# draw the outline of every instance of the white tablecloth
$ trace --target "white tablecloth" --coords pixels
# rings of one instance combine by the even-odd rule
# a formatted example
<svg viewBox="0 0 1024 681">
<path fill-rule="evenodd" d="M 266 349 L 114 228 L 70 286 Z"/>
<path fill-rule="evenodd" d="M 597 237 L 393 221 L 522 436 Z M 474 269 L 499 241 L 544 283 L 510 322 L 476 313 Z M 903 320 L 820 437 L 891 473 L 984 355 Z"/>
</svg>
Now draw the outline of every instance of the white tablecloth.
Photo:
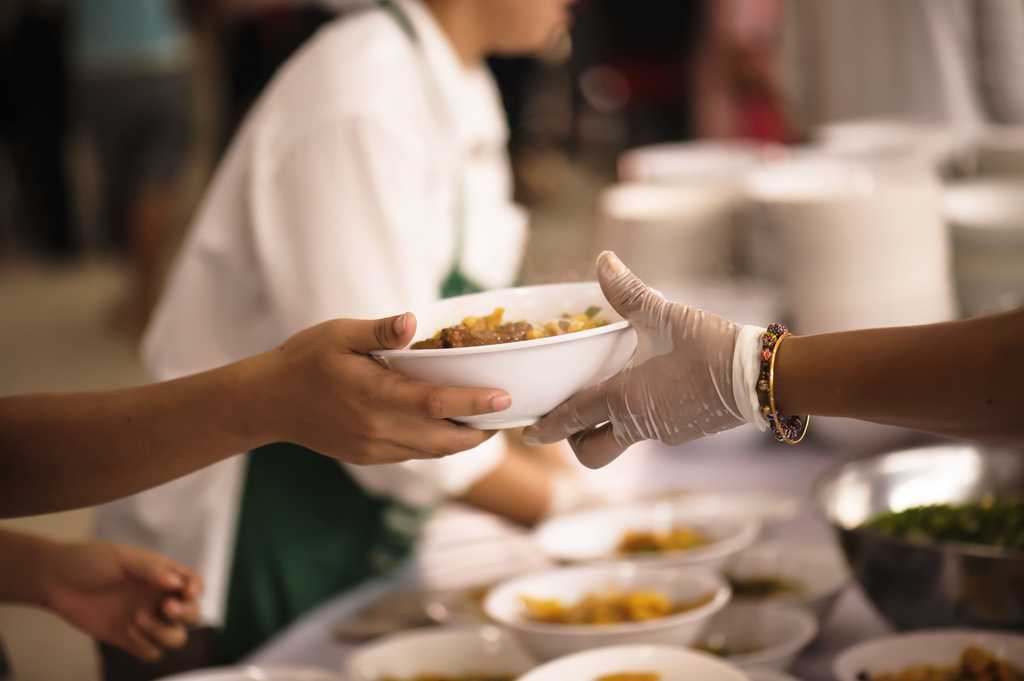
<svg viewBox="0 0 1024 681">
<path fill-rule="evenodd" d="M 826 469 L 840 460 L 841 454 L 813 446 L 788 447 L 767 443 L 739 432 L 716 441 L 705 441 L 672 449 L 651 443 L 637 446 L 626 456 L 603 470 L 590 473 L 598 487 L 619 495 L 682 488 L 697 491 L 733 491 L 778 493 L 798 496 L 804 501 L 795 520 L 770 530 L 769 538 L 803 543 L 834 540 L 831 531 L 816 514 L 810 496 L 813 481 Z M 304 617 L 252 655 L 246 662 L 266 665 L 293 664 L 320 667 L 335 671 L 341 670 L 346 656 L 356 646 L 335 641 L 331 634 L 333 625 L 380 594 L 397 586 L 399 578 L 371 583 L 336 598 Z M 842 595 L 816 641 L 800 657 L 790 672 L 804 681 L 832 680 L 831 663 L 836 654 L 851 644 L 887 633 L 888 627 L 867 601 L 858 587 L 851 585 Z"/>
</svg>

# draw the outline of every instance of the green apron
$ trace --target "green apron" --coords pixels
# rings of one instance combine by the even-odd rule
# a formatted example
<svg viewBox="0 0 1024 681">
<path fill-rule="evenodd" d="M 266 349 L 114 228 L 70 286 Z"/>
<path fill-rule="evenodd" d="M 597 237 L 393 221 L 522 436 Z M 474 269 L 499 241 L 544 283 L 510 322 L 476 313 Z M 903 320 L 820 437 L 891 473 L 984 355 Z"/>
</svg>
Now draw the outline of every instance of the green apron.
<svg viewBox="0 0 1024 681">
<path fill-rule="evenodd" d="M 308 611 L 336 595 L 399 565 L 407 556 L 430 509 L 412 509 L 366 492 L 339 463 L 293 443 L 276 443 L 250 452 L 239 514 L 224 626 L 218 641 L 218 663 L 232 665 Z M 451 297 L 483 290 L 462 273 L 459 264 L 464 238 L 464 212 L 460 185 L 455 208 L 456 258 L 441 286 L 441 297 Z M 383 0 L 379 5 L 391 13 L 412 41 L 417 39 L 411 23 L 397 5 Z"/>
</svg>

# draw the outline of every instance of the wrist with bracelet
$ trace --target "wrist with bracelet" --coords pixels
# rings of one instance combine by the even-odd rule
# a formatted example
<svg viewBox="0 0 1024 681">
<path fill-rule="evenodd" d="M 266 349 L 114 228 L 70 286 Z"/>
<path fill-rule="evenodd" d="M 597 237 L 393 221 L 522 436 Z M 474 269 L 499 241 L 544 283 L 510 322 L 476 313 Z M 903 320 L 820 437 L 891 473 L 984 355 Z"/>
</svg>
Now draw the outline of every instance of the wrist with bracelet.
<svg viewBox="0 0 1024 681">
<path fill-rule="evenodd" d="M 810 422 L 810 416 L 783 415 L 779 413 L 775 397 L 775 365 L 779 350 L 790 334 L 786 326 L 780 323 L 773 323 L 761 335 L 761 344 L 759 357 L 760 365 L 755 388 L 759 406 L 759 413 L 765 419 L 777 442 L 793 445 L 799 444 L 805 438 Z"/>
</svg>

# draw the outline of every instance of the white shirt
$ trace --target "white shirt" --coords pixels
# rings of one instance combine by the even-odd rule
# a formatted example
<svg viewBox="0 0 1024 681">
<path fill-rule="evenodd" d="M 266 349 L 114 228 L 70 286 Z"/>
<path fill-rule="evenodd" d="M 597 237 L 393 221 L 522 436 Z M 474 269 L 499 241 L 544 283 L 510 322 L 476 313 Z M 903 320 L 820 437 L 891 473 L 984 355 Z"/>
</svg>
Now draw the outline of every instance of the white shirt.
<svg viewBox="0 0 1024 681">
<path fill-rule="evenodd" d="M 145 363 L 160 381 L 211 368 L 269 349 L 304 327 L 335 317 L 377 317 L 399 313 L 433 300 L 456 259 L 455 208 L 460 184 L 464 187 L 465 239 L 460 265 L 469 278 L 489 288 L 513 283 L 526 239 L 526 214 L 511 202 L 511 182 L 505 147 L 507 133 L 496 87 L 484 67 L 465 69 L 427 9 L 417 0 L 399 0 L 420 38 L 415 44 L 386 12 L 375 10 L 329 24 L 284 66 L 250 114 L 213 181 L 143 343 Z M 97 529 L 101 535 L 154 548 L 195 567 L 207 580 L 202 613 L 212 625 L 222 621 L 246 459 L 240 456 L 100 510 Z M 503 441 L 496 437 L 475 450 L 443 459 L 347 470 L 367 488 L 419 505 L 459 495 L 496 466 L 503 455 Z"/>
</svg>

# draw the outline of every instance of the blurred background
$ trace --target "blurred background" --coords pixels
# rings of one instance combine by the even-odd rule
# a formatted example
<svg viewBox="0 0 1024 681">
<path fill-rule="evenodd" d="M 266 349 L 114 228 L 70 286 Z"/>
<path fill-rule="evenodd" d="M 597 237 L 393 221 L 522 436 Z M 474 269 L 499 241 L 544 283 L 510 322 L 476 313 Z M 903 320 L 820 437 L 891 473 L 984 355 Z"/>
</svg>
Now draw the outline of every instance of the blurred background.
<svg viewBox="0 0 1024 681">
<path fill-rule="evenodd" d="M 1024 0 L 631 0 L 580 0 L 570 41 L 542 57 L 492 60 L 509 120 L 517 197 L 532 212 L 532 234 L 521 278 L 527 283 L 590 278 L 595 253 L 609 247 L 667 295 L 747 323 L 789 320 L 798 333 L 936 321 L 1024 305 Z M 298 0 L 3 0 L 0 17 L 0 393 L 106 388 L 146 381 L 137 358 L 137 343 L 204 188 L 249 107 L 280 65 L 325 23 L 350 10 L 353 2 Z M 0 607 L 0 629 L 13 658 L 33 656 L 38 679 L 91 679 L 93 647 L 47 614 Z M 813 435 L 838 448 L 878 448 L 896 436 L 885 428 L 824 423 Z M 85 511 L 15 523 L 60 537 L 87 536 L 91 515 Z M 62 652 L 49 668 L 44 650 Z"/>
</svg>

